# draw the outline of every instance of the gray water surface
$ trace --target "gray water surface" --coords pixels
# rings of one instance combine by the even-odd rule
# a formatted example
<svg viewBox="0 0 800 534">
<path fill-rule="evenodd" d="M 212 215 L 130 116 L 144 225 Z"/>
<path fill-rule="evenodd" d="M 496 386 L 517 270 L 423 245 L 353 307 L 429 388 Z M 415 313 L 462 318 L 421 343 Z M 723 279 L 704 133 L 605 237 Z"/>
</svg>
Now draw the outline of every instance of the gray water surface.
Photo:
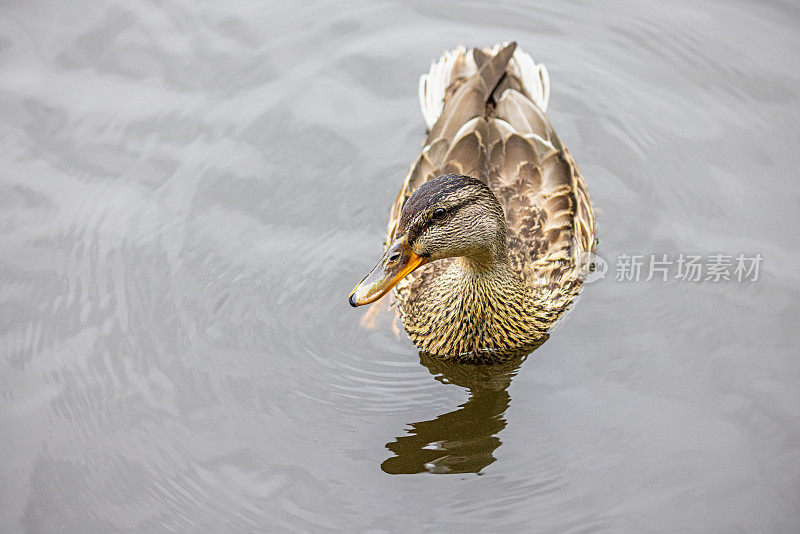
<svg viewBox="0 0 800 534">
<path fill-rule="evenodd" d="M 795 532 L 800 530 L 800 241 L 797 222 L 800 211 L 800 8 L 792 2 L 475 2 L 452 4 L 421 2 L 84 1 L 8 0 L 0 3 L 0 496 L 0 532 L 238 532 L 242 531 Z M 611 264 L 606 278 L 587 286 L 575 310 L 550 340 L 521 364 L 489 369 L 455 367 L 421 356 L 385 316 L 369 331 L 346 302 L 348 292 L 378 258 L 390 204 L 425 134 L 415 94 L 418 77 L 444 49 L 511 40 L 548 66 L 553 84 L 549 116 L 586 178 L 598 216 L 599 254 Z M 615 281 L 615 263 L 621 254 L 762 254 L 756 282 Z"/>
</svg>

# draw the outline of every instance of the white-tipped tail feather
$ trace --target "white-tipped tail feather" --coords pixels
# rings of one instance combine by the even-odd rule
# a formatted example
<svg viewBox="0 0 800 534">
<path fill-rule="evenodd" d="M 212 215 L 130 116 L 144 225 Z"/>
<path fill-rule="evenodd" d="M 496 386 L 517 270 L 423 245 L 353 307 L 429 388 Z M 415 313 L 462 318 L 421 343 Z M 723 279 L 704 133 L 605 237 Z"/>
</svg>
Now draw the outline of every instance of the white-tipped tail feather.
<svg viewBox="0 0 800 534">
<path fill-rule="evenodd" d="M 443 109 L 445 94 L 452 81 L 462 76 L 469 75 L 478 71 L 471 51 L 460 46 L 454 50 L 445 52 L 439 60 L 432 62 L 429 72 L 421 76 L 419 82 L 419 100 L 422 113 L 428 127 L 431 128 L 439 117 Z M 519 79 L 535 104 L 546 113 L 550 94 L 550 84 L 549 75 L 546 68 L 543 64 L 536 64 L 530 56 L 518 47 L 515 51 L 508 67 Z M 493 55 L 505 45 L 496 44 L 493 48 L 482 49 L 487 53 Z"/>
</svg>

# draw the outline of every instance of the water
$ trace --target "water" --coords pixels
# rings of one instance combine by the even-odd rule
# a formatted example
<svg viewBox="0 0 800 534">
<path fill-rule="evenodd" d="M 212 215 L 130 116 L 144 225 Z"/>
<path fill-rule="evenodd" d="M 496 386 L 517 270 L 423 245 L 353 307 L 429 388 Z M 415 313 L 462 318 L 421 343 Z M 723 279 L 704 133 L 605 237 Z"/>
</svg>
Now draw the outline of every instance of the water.
<svg viewBox="0 0 800 534">
<path fill-rule="evenodd" d="M 0 438 L 0 528 L 3 532 L 318 531 L 617 531 L 788 532 L 800 529 L 800 333 L 798 130 L 800 119 L 800 8 L 789 2 L 569 3 L 547 4 L 394 2 L 273 4 L 250 2 L 59 2 L 7 0 L 0 5 Z M 611 263 L 606 279 L 589 285 L 565 325 L 523 364 L 491 369 L 460 368 L 423 358 L 386 318 L 367 331 L 345 297 L 378 256 L 389 207 L 425 133 L 416 100 L 416 78 L 445 48 L 513 40 L 549 67 L 552 80 L 551 120 L 581 167 L 597 210 L 601 256 Z M 614 281 L 617 255 L 650 254 L 761 254 L 764 258 L 757 282 Z"/>
</svg>

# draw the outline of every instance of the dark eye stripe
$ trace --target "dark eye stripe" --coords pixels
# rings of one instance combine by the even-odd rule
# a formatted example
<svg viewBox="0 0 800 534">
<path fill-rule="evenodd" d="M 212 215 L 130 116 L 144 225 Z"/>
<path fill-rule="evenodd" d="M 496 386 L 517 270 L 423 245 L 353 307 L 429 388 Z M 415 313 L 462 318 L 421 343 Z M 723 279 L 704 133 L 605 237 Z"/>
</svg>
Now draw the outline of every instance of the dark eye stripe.
<svg viewBox="0 0 800 534">
<path fill-rule="evenodd" d="M 435 219 L 431 213 L 431 218 L 427 219 L 423 216 L 418 216 L 405 233 L 408 239 L 409 243 L 413 243 L 424 230 L 435 222 L 439 222 L 439 219 Z M 473 201 L 468 199 L 469 200 L 464 200 L 445 209 L 445 215 L 453 216 L 462 208 Z M 445 208 L 436 208 L 440 210 Z M 395 236 L 396 239 L 399 236 Z"/>
<path fill-rule="evenodd" d="M 470 200 L 465 200 L 453 205 L 452 205 L 447 208 L 437 208 L 432 215 L 432 220 L 440 220 L 444 217 L 438 218 L 436 216 L 436 212 L 440 210 L 444 210 L 444 216 L 448 215 L 452 216 L 456 213 L 462 208 L 471 202 Z"/>
</svg>

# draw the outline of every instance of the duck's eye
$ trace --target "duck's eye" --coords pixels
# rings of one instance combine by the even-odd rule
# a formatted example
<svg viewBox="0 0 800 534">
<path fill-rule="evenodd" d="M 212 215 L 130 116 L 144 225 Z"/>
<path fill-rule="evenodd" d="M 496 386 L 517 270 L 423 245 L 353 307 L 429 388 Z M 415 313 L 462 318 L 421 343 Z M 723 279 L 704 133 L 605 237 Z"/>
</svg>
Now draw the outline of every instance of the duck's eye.
<svg viewBox="0 0 800 534">
<path fill-rule="evenodd" d="M 437 220 L 440 220 L 444 218 L 446 214 L 446 210 L 443 208 L 438 208 L 434 210 L 433 214 L 433 218 Z"/>
</svg>

